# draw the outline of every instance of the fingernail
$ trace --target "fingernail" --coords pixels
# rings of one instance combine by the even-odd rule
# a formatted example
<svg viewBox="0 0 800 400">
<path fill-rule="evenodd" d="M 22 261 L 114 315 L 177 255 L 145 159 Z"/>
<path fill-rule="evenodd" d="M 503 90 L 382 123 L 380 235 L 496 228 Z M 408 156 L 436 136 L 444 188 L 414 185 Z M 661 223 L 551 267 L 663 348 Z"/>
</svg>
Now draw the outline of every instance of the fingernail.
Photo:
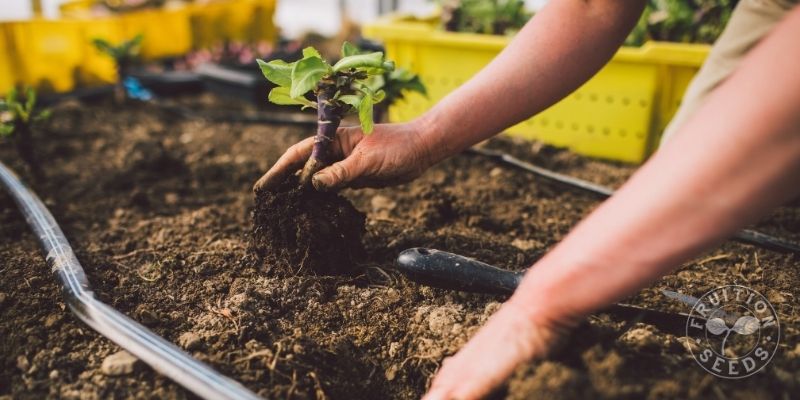
<svg viewBox="0 0 800 400">
<path fill-rule="evenodd" d="M 331 186 L 332 180 L 330 176 L 326 174 L 318 173 L 312 176 L 312 183 L 314 187 L 318 190 L 324 190 Z"/>
</svg>

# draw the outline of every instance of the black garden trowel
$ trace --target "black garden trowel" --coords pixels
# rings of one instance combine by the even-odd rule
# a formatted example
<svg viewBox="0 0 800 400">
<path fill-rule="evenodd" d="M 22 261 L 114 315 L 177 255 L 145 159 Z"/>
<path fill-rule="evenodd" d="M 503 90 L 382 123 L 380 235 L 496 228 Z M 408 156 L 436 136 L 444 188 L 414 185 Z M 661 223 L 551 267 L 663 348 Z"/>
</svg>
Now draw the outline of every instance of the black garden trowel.
<svg viewBox="0 0 800 400">
<path fill-rule="evenodd" d="M 411 248 L 400 253 L 395 264 L 396 270 L 403 273 L 412 281 L 437 288 L 467 292 L 510 296 L 520 284 L 525 271 L 517 272 L 501 269 L 471 258 L 439 250 L 423 248 Z M 653 310 L 626 304 L 615 304 L 599 312 L 612 314 L 633 323 L 640 322 L 651 324 L 666 332 L 681 336 L 685 335 L 687 322 L 689 315 L 681 313 L 673 313 Z"/>
</svg>

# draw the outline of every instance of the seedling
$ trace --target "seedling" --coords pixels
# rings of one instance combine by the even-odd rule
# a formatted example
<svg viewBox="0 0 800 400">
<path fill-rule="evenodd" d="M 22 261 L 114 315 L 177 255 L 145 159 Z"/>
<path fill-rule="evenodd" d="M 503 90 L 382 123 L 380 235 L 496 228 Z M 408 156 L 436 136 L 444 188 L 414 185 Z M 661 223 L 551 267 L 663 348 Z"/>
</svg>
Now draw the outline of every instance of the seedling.
<svg viewBox="0 0 800 400">
<path fill-rule="evenodd" d="M 373 129 L 373 106 L 385 99 L 386 92 L 374 87 L 374 78 L 394 69 L 394 63 L 386 60 L 382 52 L 360 54 L 356 46 L 345 41 L 341 50 L 342 57 L 334 66 L 325 61 L 316 49 L 308 47 L 303 50 L 303 58 L 293 63 L 277 60 L 266 62 L 262 60 L 257 61 L 265 77 L 278 86 L 269 92 L 269 101 L 281 105 L 298 105 L 304 108 L 317 108 L 317 131 L 312 152 L 300 176 L 300 183 L 304 186 L 309 185 L 312 175 L 331 163 L 331 148 L 338 126 L 345 115 L 357 112 L 364 134 L 370 134 Z"/>
<path fill-rule="evenodd" d="M 525 8 L 525 0 L 442 0 L 442 22 L 446 30 L 450 31 L 502 35 L 510 35 L 519 30 L 532 16 Z"/>
<path fill-rule="evenodd" d="M 695 43 L 712 43 L 719 37 L 731 16 L 736 2 L 729 0 L 716 1 L 704 0 L 694 0 L 690 1 L 678 0 L 649 0 L 638 23 L 626 40 L 625 45 L 639 46 L 648 40 Z"/>
<path fill-rule="evenodd" d="M 97 38 L 93 39 L 93 43 L 97 49 L 104 53 L 113 59 L 116 65 L 117 77 L 117 83 L 115 87 L 114 98 L 117 103 L 123 103 L 128 94 L 125 83 L 130 73 L 130 69 L 138 55 L 143 39 L 143 35 L 139 34 L 133 38 L 123 42 L 115 46 L 105 39 Z"/>
<path fill-rule="evenodd" d="M 34 88 L 26 88 L 25 98 L 20 98 L 17 89 L 11 89 L 5 99 L 0 101 L 0 137 L 11 137 L 21 158 L 28 164 L 34 176 L 39 179 L 42 175 L 41 170 L 35 156 L 32 133 L 34 125 L 49 118 L 51 114 L 49 110 L 36 110 L 37 97 Z"/>
</svg>

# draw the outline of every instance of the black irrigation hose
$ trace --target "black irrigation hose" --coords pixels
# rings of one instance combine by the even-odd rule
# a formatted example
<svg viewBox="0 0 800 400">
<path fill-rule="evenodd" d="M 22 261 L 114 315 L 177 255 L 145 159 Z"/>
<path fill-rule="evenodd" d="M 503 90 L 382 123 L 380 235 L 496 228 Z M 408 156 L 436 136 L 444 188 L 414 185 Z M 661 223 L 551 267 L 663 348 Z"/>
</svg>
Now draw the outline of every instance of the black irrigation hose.
<svg viewBox="0 0 800 400">
<path fill-rule="evenodd" d="M 221 375 L 205 364 L 195 359 L 172 344 L 126 316 L 95 298 L 83 269 L 60 228 L 51 214 L 36 195 L 25 187 L 13 172 L 0 161 L 0 180 L 14 200 L 40 242 L 48 264 L 57 278 L 68 306 L 77 317 L 102 335 L 124 348 L 162 374 L 168 377 L 196 395 L 206 399 L 258 399 L 260 398 L 237 382 Z"/>
<path fill-rule="evenodd" d="M 476 148 L 469 148 L 467 152 L 492 158 L 550 180 L 589 192 L 603 198 L 608 198 L 614 193 L 613 189 L 549 170 L 529 163 L 516 158 L 506 153 L 492 150 Z M 735 233 L 732 238 L 740 242 L 753 245 L 777 252 L 800 254 L 800 246 L 784 239 L 749 229 L 744 229 Z"/>
</svg>

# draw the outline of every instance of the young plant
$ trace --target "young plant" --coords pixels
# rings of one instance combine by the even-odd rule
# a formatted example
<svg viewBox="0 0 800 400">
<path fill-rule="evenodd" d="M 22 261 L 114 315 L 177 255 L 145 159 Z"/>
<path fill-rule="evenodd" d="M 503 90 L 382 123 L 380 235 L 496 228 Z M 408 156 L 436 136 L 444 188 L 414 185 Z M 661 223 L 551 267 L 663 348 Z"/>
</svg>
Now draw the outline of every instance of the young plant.
<svg viewBox="0 0 800 400">
<path fill-rule="evenodd" d="M 380 76 L 375 78 L 375 85 L 386 93 L 384 101 L 375 106 L 374 119 L 377 123 L 383 120 L 383 116 L 390 106 L 402 99 L 410 92 L 417 92 L 427 97 L 427 91 L 425 86 L 418 75 L 404 68 L 396 68 L 395 70 L 387 72 Z"/>
<path fill-rule="evenodd" d="M 442 22 L 446 30 L 450 31 L 502 35 L 509 35 L 518 31 L 532 16 L 525 8 L 525 0 L 442 0 Z"/>
<path fill-rule="evenodd" d="M 32 133 L 35 124 L 50 118 L 50 110 L 36 110 L 37 95 L 33 88 L 27 88 L 24 98 L 20 98 L 17 89 L 11 89 L 4 100 L 0 100 L 0 137 L 11 137 L 21 158 L 28 164 L 34 176 L 39 179 L 42 175 L 41 170 L 35 156 Z"/>
<path fill-rule="evenodd" d="M 383 52 L 360 54 L 357 47 L 345 41 L 341 50 L 342 57 L 334 66 L 325 61 L 316 49 L 308 47 L 303 50 L 303 58 L 293 63 L 277 60 L 266 62 L 262 60 L 257 61 L 265 77 L 278 86 L 269 93 L 269 101 L 281 105 L 300 105 L 304 109 L 309 107 L 317 109 L 317 131 L 312 152 L 300 176 L 300 182 L 304 187 L 310 184 L 312 175 L 331 163 L 331 148 L 338 127 L 343 117 L 350 113 L 357 113 L 364 133 L 369 135 L 373 129 L 373 106 L 385 99 L 386 93 L 381 89 L 376 90 L 369 84 L 371 79 L 394 69 L 394 62 L 385 60 Z"/>
<path fill-rule="evenodd" d="M 644 11 L 638 23 L 626 40 L 625 45 L 639 46 L 648 40 L 693 43 L 713 43 L 723 31 L 732 14 L 737 1 L 731 0 L 688 0 L 648 0 Z"/>
<path fill-rule="evenodd" d="M 130 69 L 138 55 L 144 35 L 140 34 L 133 38 L 123 42 L 115 46 L 106 40 L 99 38 L 93 39 L 93 43 L 96 48 L 113 59 L 116 65 L 117 77 L 117 82 L 115 86 L 114 98 L 118 104 L 124 102 L 128 94 L 125 85 L 125 80 L 129 77 Z"/>
</svg>

